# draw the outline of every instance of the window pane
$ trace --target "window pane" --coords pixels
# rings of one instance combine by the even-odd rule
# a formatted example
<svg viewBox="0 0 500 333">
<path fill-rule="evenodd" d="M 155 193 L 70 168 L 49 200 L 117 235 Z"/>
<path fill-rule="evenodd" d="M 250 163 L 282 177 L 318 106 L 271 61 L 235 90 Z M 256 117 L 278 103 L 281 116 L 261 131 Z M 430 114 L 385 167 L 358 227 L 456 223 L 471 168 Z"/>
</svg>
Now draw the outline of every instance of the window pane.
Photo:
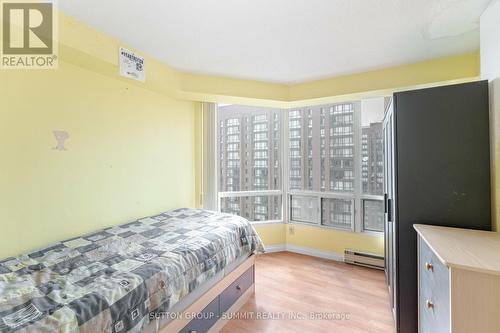
<svg viewBox="0 0 500 333">
<path fill-rule="evenodd" d="M 379 200 L 363 200 L 363 226 L 364 230 L 382 232 L 384 231 L 384 210 L 383 201 Z"/>
<path fill-rule="evenodd" d="M 343 103 L 345 104 L 329 105 L 321 108 L 321 191 L 336 192 L 353 192 L 354 188 L 354 107 L 353 103 Z"/>
<path fill-rule="evenodd" d="M 282 202 L 281 195 L 272 195 L 268 196 L 258 196 L 229 198 L 229 197 L 221 199 L 221 212 L 239 215 L 251 221 L 257 221 L 280 220 L 282 219 L 281 215 L 282 209 Z"/>
<path fill-rule="evenodd" d="M 362 192 L 366 194 L 377 195 L 383 195 L 383 124 L 382 124 L 384 112 L 384 98 L 375 98 L 363 100 L 361 106 L 361 120 L 362 124 L 361 135 L 361 170 Z"/>
<path fill-rule="evenodd" d="M 352 200 L 334 199 L 326 198 L 322 198 L 321 202 L 322 210 L 321 225 L 329 226 L 346 229 L 352 229 L 352 224 L 353 204 Z"/>
<path fill-rule="evenodd" d="M 289 113 L 289 133 L 288 137 L 289 141 L 289 185 L 291 190 L 313 190 L 313 149 L 315 149 L 313 146 L 313 115 L 316 113 L 310 108 L 291 110 Z"/>
<path fill-rule="evenodd" d="M 289 163 L 290 167 L 289 178 L 290 190 L 305 190 L 352 193 L 354 189 L 354 156 L 355 152 L 354 143 L 354 117 L 355 103 L 339 103 L 291 110 L 289 114 Z"/>
<path fill-rule="evenodd" d="M 294 221 L 312 223 L 317 223 L 318 219 L 318 201 L 317 197 L 303 196 L 292 195 L 291 198 L 291 220 Z"/>
<path fill-rule="evenodd" d="M 219 179 L 219 188 L 221 192 L 242 191 L 277 190 L 282 189 L 281 182 L 281 110 L 275 109 L 236 105 L 218 106 L 218 137 L 220 162 Z"/>
</svg>

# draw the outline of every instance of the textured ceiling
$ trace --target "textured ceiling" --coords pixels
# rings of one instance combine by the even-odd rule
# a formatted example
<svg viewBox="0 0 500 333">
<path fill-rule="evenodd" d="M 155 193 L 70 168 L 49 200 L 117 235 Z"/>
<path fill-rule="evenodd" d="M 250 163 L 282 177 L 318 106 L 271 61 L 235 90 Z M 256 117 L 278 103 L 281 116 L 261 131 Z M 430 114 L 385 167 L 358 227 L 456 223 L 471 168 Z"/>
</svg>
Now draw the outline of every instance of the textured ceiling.
<svg viewBox="0 0 500 333">
<path fill-rule="evenodd" d="M 67 14 L 142 51 L 175 68 L 188 72 L 285 83 L 293 83 L 415 62 L 445 56 L 476 51 L 479 47 L 478 21 L 480 15 L 491 0 L 206 0 L 60 0 L 59 7 Z"/>
</svg>

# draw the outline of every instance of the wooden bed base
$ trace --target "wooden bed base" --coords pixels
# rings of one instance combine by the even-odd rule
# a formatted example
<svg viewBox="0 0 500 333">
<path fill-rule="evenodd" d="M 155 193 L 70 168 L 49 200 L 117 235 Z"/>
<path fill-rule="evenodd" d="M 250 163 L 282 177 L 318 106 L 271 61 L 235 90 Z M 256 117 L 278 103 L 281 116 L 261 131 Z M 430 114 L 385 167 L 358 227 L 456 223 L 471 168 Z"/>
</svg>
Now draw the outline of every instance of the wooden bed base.
<svg viewBox="0 0 500 333">
<path fill-rule="evenodd" d="M 181 313 L 178 319 L 173 320 L 165 325 L 165 326 L 159 329 L 159 333 L 177 333 L 185 328 L 190 322 L 189 315 L 195 313 L 199 313 L 216 298 L 220 295 L 243 274 L 255 265 L 255 255 L 251 255 L 251 256 L 216 284 Z M 251 297 L 255 291 L 255 283 L 252 282 L 251 286 L 246 290 L 242 294 L 225 313 L 224 318 L 219 318 L 207 332 L 212 333 L 219 332 L 229 320 L 225 317 L 231 317 L 231 314 L 236 313 Z M 194 330 L 189 332 L 201 333 Z M 255 274 L 255 269 L 253 269 L 253 274 Z M 255 281 L 254 276 L 252 281 L 254 281 Z"/>
</svg>

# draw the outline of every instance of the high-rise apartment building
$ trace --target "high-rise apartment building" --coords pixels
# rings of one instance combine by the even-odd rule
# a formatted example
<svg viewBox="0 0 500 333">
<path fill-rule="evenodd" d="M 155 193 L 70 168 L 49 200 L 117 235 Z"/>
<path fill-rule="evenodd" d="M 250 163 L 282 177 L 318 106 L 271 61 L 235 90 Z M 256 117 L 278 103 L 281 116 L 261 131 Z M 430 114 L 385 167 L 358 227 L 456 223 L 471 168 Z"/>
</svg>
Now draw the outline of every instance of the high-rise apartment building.
<svg viewBox="0 0 500 333">
<path fill-rule="evenodd" d="M 354 189 L 354 115 L 355 103 L 342 103 L 311 107 L 291 110 L 289 114 L 289 172 L 290 190 L 352 193 Z M 353 212 L 352 200 L 334 199 L 323 198 L 321 203 L 322 215 L 322 224 L 344 228 L 350 228 L 352 224 Z M 303 215 L 305 211 L 301 207 L 306 201 L 292 198 L 292 218 L 301 216 L 304 220 L 308 220 Z"/>
<path fill-rule="evenodd" d="M 374 122 L 362 128 L 361 151 L 361 172 L 362 190 L 363 194 L 374 195 L 379 196 L 384 194 L 383 185 L 383 161 L 384 157 L 383 146 L 383 126 L 382 122 Z M 363 213 L 364 229 L 378 231 L 383 230 L 384 219 L 383 206 L 383 202 L 379 200 L 370 200 L 368 199 L 363 201 Z"/>
<path fill-rule="evenodd" d="M 219 154 L 220 158 L 219 165 L 219 192 L 282 190 L 281 149 L 281 110 L 237 105 L 218 106 L 218 125 Z M 257 196 L 233 197 L 222 198 L 221 205 L 221 211 L 239 215 L 253 221 L 272 220 L 281 220 L 282 200 L 281 195 L 267 196 Z"/>
<path fill-rule="evenodd" d="M 375 195 L 383 195 L 383 126 L 381 122 L 376 122 L 362 128 L 362 159 L 361 163 L 362 171 L 362 189 L 363 193 Z"/>
<path fill-rule="evenodd" d="M 383 162 L 382 123 L 373 122 L 365 128 L 359 125 L 362 112 L 360 101 L 299 108 L 288 111 L 288 131 L 285 139 L 288 143 L 288 180 L 290 200 L 290 220 L 352 230 L 355 224 L 355 205 L 361 205 L 363 228 L 367 230 L 380 231 L 383 214 L 383 202 L 379 198 L 383 190 Z M 221 210 L 256 221 L 282 219 L 282 195 L 254 194 L 259 191 L 282 190 L 281 141 L 283 110 L 236 105 L 226 105 L 218 108 L 219 192 L 221 192 Z M 252 191 L 253 195 L 238 194 L 229 196 L 227 192 L 241 192 Z"/>
<path fill-rule="evenodd" d="M 307 190 L 341 192 L 353 192 L 354 181 L 354 104 L 349 102 L 344 104 L 328 105 L 310 108 L 292 110 L 289 114 L 289 142 L 290 172 L 289 177 L 291 190 Z"/>
</svg>

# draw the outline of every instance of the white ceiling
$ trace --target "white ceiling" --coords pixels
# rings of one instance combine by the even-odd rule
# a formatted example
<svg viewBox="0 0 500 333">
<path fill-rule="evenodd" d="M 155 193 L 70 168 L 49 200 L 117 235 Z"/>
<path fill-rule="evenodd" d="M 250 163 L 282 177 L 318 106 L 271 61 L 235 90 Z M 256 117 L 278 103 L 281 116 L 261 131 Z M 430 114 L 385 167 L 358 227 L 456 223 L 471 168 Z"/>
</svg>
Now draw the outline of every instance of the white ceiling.
<svg viewBox="0 0 500 333">
<path fill-rule="evenodd" d="M 480 15 L 491 0 L 141 0 L 59 0 L 59 7 L 68 14 L 105 33 L 109 34 L 175 68 L 189 72 L 285 83 L 293 83 L 415 62 L 444 56 L 476 51 L 479 47 L 478 21 Z"/>
</svg>

